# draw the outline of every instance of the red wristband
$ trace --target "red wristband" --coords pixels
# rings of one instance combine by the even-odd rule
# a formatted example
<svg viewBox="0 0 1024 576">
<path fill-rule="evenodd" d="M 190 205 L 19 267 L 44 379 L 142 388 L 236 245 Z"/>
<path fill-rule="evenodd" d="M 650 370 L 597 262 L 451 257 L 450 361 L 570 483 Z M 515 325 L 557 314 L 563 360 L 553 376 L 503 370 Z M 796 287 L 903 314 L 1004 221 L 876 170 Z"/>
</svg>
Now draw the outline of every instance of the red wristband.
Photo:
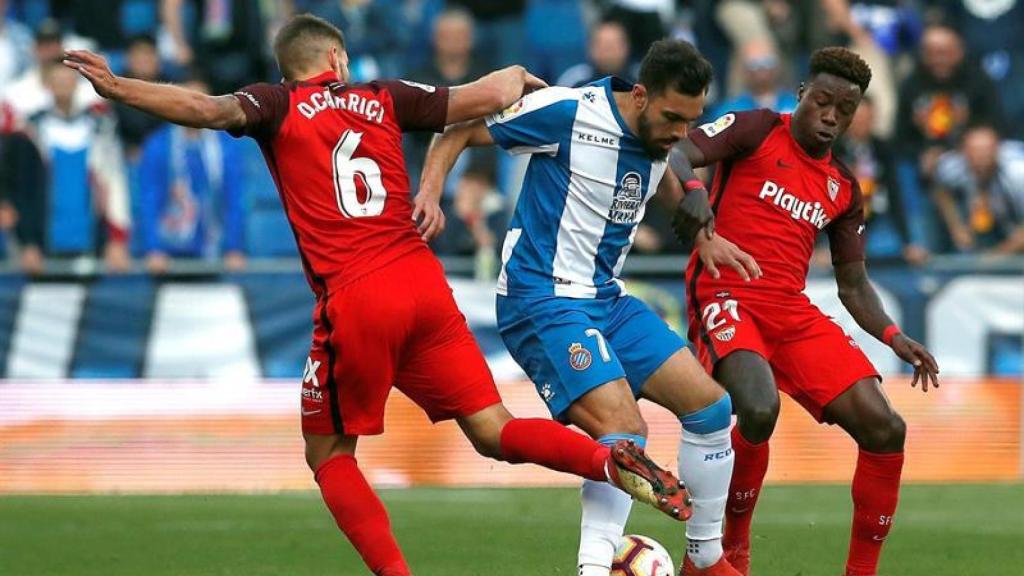
<svg viewBox="0 0 1024 576">
<path fill-rule="evenodd" d="M 704 182 L 699 179 L 691 179 L 683 182 L 683 188 L 686 193 L 688 193 L 694 190 L 702 189 L 706 188 Z"/>
<path fill-rule="evenodd" d="M 883 330 L 882 340 L 887 346 L 891 346 L 893 338 L 897 335 L 902 333 L 901 329 L 895 324 L 891 324 Z"/>
</svg>

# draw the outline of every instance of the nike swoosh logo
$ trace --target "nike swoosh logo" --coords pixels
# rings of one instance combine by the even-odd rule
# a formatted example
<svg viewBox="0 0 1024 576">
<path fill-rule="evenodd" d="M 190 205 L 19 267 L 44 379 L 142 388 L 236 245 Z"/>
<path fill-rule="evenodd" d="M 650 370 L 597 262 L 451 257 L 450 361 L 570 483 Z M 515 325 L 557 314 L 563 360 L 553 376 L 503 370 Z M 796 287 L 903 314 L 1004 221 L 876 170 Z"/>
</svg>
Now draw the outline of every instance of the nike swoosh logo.
<svg viewBox="0 0 1024 576">
<path fill-rule="evenodd" d="M 304 416 L 309 416 L 317 414 L 322 412 L 322 409 L 320 409 L 312 411 L 308 411 L 304 409 L 301 412 L 303 417 Z"/>
<path fill-rule="evenodd" d="M 794 167 L 784 162 L 780 159 L 777 159 L 776 165 L 781 168 L 790 169 Z"/>
<path fill-rule="evenodd" d="M 742 508 L 737 508 L 733 507 L 735 508 L 730 508 L 729 511 L 734 514 L 743 514 L 747 512 L 751 509 L 750 507 Z"/>
<path fill-rule="evenodd" d="M 886 538 L 887 537 L 880 537 L 877 535 L 873 535 L 872 539 L 879 542 L 883 542 Z"/>
</svg>

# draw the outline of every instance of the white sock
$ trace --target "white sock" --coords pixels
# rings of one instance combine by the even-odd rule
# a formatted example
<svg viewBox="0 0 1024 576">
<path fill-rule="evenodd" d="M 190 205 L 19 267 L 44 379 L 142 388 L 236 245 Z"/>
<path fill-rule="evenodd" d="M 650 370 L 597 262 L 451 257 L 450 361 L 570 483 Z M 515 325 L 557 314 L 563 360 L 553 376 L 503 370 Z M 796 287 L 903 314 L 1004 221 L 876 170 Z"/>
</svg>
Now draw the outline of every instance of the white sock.
<svg viewBox="0 0 1024 576">
<path fill-rule="evenodd" d="M 582 514 L 578 563 L 580 569 L 579 576 L 609 576 L 615 549 L 621 539 L 632 505 L 632 499 L 628 494 L 608 483 L 584 480 L 581 492 Z"/>
<path fill-rule="evenodd" d="M 733 468 L 734 456 L 731 445 L 730 428 L 720 430 L 706 434 L 697 434 L 684 429 L 678 452 L 679 478 L 685 483 L 693 503 L 693 513 L 686 525 L 687 554 L 699 569 L 713 565 L 722 555 L 721 537 L 724 512 Z"/>
</svg>

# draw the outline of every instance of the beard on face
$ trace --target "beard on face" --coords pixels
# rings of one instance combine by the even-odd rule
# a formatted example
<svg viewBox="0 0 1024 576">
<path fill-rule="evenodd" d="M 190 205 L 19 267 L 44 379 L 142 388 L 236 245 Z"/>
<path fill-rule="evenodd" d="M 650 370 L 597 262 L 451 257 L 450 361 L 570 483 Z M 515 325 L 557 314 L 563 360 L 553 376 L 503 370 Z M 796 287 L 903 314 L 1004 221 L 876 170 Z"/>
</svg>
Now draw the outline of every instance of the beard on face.
<svg viewBox="0 0 1024 576">
<path fill-rule="evenodd" d="M 637 124 L 639 135 L 639 139 L 644 150 L 650 157 L 656 160 L 666 160 L 670 149 L 661 148 L 659 140 L 654 139 L 651 133 L 651 127 L 645 113 L 641 113 L 638 118 Z"/>
</svg>

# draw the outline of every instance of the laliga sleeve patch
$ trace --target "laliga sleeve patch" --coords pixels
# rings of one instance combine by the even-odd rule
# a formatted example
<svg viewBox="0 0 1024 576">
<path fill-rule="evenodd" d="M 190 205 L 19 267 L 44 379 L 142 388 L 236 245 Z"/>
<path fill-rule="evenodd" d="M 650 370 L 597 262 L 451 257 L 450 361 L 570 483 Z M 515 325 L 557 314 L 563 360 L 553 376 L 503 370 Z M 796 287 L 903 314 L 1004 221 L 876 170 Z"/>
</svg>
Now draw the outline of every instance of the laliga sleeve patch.
<svg viewBox="0 0 1024 576">
<path fill-rule="evenodd" d="M 513 103 L 513 104 L 498 113 L 497 118 L 498 121 L 502 121 L 510 119 L 519 114 L 526 106 L 526 102 L 530 95 L 527 95 Z"/>
<path fill-rule="evenodd" d="M 722 132 L 735 122 L 735 114 L 729 113 L 720 117 L 713 122 L 702 125 L 698 128 L 701 130 L 709 137 L 713 137 Z"/>
</svg>

